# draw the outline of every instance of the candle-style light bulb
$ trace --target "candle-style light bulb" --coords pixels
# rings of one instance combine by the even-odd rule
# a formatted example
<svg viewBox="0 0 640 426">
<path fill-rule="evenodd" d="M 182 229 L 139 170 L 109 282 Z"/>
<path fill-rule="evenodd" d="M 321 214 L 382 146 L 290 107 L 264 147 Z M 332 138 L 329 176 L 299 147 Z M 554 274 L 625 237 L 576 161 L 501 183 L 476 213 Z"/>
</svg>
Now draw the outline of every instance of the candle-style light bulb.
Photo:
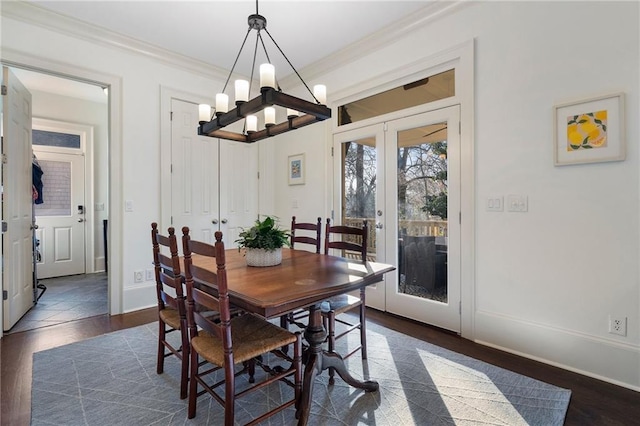
<svg viewBox="0 0 640 426">
<path fill-rule="evenodd" d="M 286 110 L 287 114 L 287 118 L 293 118 L 299 116 L 299 111 L 292 109 L 287 108 Z"/>
<path fill-rule="evenodd" d="M 326 103 L 326 87 L 325 85 L 317 84 L 319 85 L 314 85 L 313 90 L 313 94 L 320 104 L 325 105 Z"/>
<path fill-rule="evenodd" d="M 211 106 L 207 104 L 199 104 L 199 122 L 202 123 L 207 122 L 211 120 Z"/>
<path fill-rule="evenodd" d="M 260 65 L 260 85 L 261 89 L 266 88 L 275 88 L 275 66 L 269 63 L 265 63 Z"/>
<path fill-rule="evenodd" d="M 267 107 L 264 109 L 265 125 L 267 127 L 269 127 L 275 125 L 276 121 L 275 116 L 276 118 L 276 111 L 274 107 Z"/>
<path fill-rule="evenodd" d="M 216 96 L 215 101 L 216 99 L 215 107 L 216 111 L 216 115 L 221 115 L 227 112 L 228 112 L 228 95 L 227 95 L 223 93 L 217 93 Z"/>
<path fill-rule="evenodd" d="M 235 103 L 237 104 L 247 102 L 249 98 L 249 82 L 245 80 L 235 80 Z"/>
<path fill-rule="evenodd" d="M 247 133 L 252 133 L 257 131 L 257 123 L 258 119 L 257 116 L 253 115 L 250 115 L 246 116 L 246 129 Z"/>
</svg>

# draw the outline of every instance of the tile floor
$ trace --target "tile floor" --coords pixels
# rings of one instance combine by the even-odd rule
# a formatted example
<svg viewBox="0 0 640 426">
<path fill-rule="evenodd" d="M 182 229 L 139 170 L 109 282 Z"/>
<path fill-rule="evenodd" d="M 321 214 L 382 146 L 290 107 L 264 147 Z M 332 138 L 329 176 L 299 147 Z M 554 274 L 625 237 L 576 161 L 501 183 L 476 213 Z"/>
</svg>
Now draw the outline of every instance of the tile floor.
<svg viewBox="0 0 640 426">
<path fill-rule="evenodd" d="M 78 275 L 46 279 L 38 281 L 46 286 L 46 290 L 41 296 L 36 305 L 23 316 L 9 332 L 14 333 L 59 324 L 75 320 L 108 313 L 108 282 L 106 273 L 98 273 L 94 274 Z"/>
</svg>

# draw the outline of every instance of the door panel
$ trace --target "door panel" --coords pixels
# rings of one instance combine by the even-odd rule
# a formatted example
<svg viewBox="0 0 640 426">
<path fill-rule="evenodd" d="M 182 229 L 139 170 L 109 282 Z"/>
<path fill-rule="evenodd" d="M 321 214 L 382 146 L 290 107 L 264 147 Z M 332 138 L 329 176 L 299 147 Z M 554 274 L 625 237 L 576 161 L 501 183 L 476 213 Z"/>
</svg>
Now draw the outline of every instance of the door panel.
<svg viewBox="0 0 640 426">
<path fill-rule="evenodd" d="M 198 120 L 198 108 L 196 104 L 173 99 L 172 104 L 173 117 L 172 124 L 172 183 L 171 187 L 172 201 L 172 224 L 180 236 L 182 226 L 189 226 L 191 235 L 195 239 L 209 243 L 214 243 L 213 232 L 218 229 L 219 214 L 218 193 L 218 140 L 213 138 L 198 137 L 194 123 Z"/>
<path fill-rule="evenodd" d="M 258 144 L 247 144 L 224 140 L 220 140 L 220 229 L 224 235 L 225 247 L 236 247 L 235 241 L 242 229 L 251 227 L 257 218 L 258 210 Z"/>
<path fill-rule="evenodd" d="M 460 228 L 458 218 L 460 210 L 460 179 L 459 106 L 454 106 L 389 122 L 385 138 L 387 158 L 394 159 L 388 163 L 386 172 L 392 183 L 387 188 L 387 210 L 394 209 L 394 221 L 387 221 L 387 239 L 396 243 L 388 245 L 388 256 L 396 259 L 397 270 L 387 282 L 386 292 L 387 311 L 460 333 Z"/>
<path fill-rule="evenodd" d="M 31 95 L 7 67 L 3 67 L 3 85 L 7 86 L 7 95 L 3 96 L 2 119 L 3 142 L 2 151 L 8 161 L 3 167 L 2 183 L 3 189 L 2 216 L 7 225 L 7 232 L 3 234 L 3 288 L 7 293 L 8 298 L 3 305 L 3 330 L 9 330 L 33 305 L 34 296 L 33 285 L 33 232 L 32 190 L 31 103 Z"/>
<path fill-rule="evenodd" d="M 36 233 L 39 244 L 40 259 L 37 265 L 37 275 L 39 279 L 86 273 L 85 257 L 86 208 L 84 196 L 85 192 L 84 156 L 76 154 L 71 154 L 37 151 L 38 162 L 43 170 L 43 203 L 35 205 L 36 223 L 38 227 Z"/>
<path fill-rule="evenodd" d="M 340 171 L 340 178 L 336 179 L 334 211 L 334 218 L 332 223 L 353 226 L 360 226 L 365 219 L 369 227 L 367 257 L 371 260 L 385 262 L 385 235 L 383 229 L 384 213 L 384 175 L 379 171 L 384 170 L 384 157 L 381 153 L 384 146 L 384 134 L 383 125 L 379 124 L 334 135 L 334 154 L 334 161 L 335 169 Z M 381 310 L 385 310 L 385 291 L 384 281 L 366 288 L 366 301 L 367 305 Z"/>
</svg>

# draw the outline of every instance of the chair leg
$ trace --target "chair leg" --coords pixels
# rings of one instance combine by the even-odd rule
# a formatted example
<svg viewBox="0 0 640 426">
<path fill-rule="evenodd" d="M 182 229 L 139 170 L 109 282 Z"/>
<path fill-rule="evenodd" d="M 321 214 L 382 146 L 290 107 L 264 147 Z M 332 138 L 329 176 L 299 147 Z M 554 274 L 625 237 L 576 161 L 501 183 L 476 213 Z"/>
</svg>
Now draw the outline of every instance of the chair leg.
<svg viewBox="0 0 640 426">
<path fill-rule="evenodd" d="M 301 333 L 297 333 L 297 339 L 294 345 L 294 357 L 293 361 L 295 370 L 294 380 L 295 398 L 295 404 L 296 412 L 299 408 L 301 398 L 302 388 L 303 373 L 302 358 L 302 340 Z"/>
<path fill-rule="evenodd" d="M 162 374 L 164 365 L 164 346 L 163 342 L 164 342 L 166 338 L 165 323 L 160 319 L 158 319 L 159 329 L 158 345 L 157 358 L 157 374 Z"/>
<path fill-rule="evenodd" d="M 329 352 L 333 352 L 335 349 L 335 311 L 330 310 L 327 315 L 328 335 L 327 340 L 328 338 L 328 348 Z M 329 369 L 329 384 L 332 385 L 335 383 L 334 375 L 335 377 L 335 370 L 332 366 Z"/>
<path fill-rule="evenodd" d="M 199 365 L 198 355 L 196 351 L 192 351 L 190 357 L 190 379 L 189 383 L 188 404 L 188 418 L 192 419 L 196 416 L 197 394 L 197 377 Z"/>
<path fill-rule="evenodd" d="M 366 289 L 362 288 L 360 291 L 360 297 L 361 301 L 360 310 L 360 328 L 361 348 L 362 360 L 367 359 L 367 354 L 366 331 L 366 305 L 365 301 Z"/>
<path fill-rule="evenodd" d="M 367 359 L 367 353 L 366 330 L 366 307 L 363 303 L 360 307 L 360 330 L 361 348 L 362 360 Z"/>
<path fill-rule="evenodd" d="M 186 329 L 186 323 L 182 325 L 183 329 L 180 330 L 182 335 L 182 347 L 181 374 L 181 380 L 180 395 L 180 399 L 184 399 L 187 398 L 187 391 L 189 376 L 189 367 L 190 349 L 190 345 Z"/>
<path fill-rule="evenodd" d="M 235 420 L 234 421 L 235 415 L 235 378 L 234 374 L 233 365 L 225 367 L 225 392 L 224 396 L 225 406 L 225 426 L 234 426 Z M 230 357 L 225 360 L 230 362 Z"/>
</svg>

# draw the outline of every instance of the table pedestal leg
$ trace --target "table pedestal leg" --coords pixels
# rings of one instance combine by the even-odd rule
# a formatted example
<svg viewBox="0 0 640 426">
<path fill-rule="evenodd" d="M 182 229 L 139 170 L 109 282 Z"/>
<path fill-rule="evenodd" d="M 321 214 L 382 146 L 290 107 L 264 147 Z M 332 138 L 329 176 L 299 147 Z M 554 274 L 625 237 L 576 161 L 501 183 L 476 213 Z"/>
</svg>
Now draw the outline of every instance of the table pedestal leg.
<svg viewBox="0 0 640 426">
<path fill-rule="evenodd" d="M 369 392 L 378 390 L 379 386 L 377 382 L 373 381 L 368 381 L 362 382 L 354 378 L 348 371 L 341 356 L 335 353 L 330 353 L 323 351 L 322 345 L 326 339 L 326 332 L 322 323 L 320 305 L 315 305 L 309 308 L 309 323 L 304 332 L 304 336 L 309 345 L 307 349 L 301 397 L 296 414 L 299 426 L 306 425 L 309 417 L 314 384 L 316 376 L 326 369 L 332 367 L 346 383 L 352 386 Z"/>
</svg>

